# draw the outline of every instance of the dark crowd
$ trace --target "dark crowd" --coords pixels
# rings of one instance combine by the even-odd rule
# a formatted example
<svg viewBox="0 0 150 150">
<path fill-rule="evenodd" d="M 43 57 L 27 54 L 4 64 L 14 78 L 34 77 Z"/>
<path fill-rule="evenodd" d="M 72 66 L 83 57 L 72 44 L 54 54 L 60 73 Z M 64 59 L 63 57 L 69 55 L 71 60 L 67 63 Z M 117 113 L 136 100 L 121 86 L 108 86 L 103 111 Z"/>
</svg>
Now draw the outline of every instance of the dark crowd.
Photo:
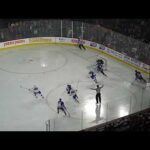
<svg viewBox="0 0 150 150">
<path fill-rule="evenodd" d="M 129 56 L 139 60 L 147 64 L 150 64 L 150 45 L 149 47 L 150 41 L 150 28 L 149 30 L 150 23 L 150 19 L 97 19 L 93 20 L 86 20 L 84 21 L 92 24 L 96 24 L 102 27 L 108 28 L 104 35 L 104 40 L 100 41 L 105 45 L 106 45 L 111 48 L 120 52 L 123 53 L 127 54 Z"/>
<path fill-rule="evenodd" d="M 103 131 L 150 131 L 150 109 L 147 109 L 141 112 L 139 112 L 135 114 L 130 115 L 126 117 L 121 118 L 111 122 L 104 126 Z M 98 131 L 98 128 L 97 129 Z"/>
<path fill-rule="evenodd" d="M 88 22 L 94 24 L 98 24 L 110 29 L 112 29 L 112 30 L 123 34 L 132 38 L 137 39 L 143 42 L 148 43 L 150 42 L 150 28 L 149 30 L 150 23 L 150 19 L 120 19 L 114 18 L 116 19 L 97 19 L 89 20 L 85 20 L 83 21 Z"/>
<path fill-rule="evenodd" d="M 136 59 L 147 64 L 150 64 L 150 50 L 149 39 L 150 31 L 149 26 L 150 20 L 138 19 L 131 20 L 127 19 L 105 19 L 89 20 L 91 21 L 85 20 L 80 21 L 74 20 L 62 20 L 52 19 L 46 20 L 42 19 L 36 20 L 29 20 L 12 20 L 9 22 L 5 23 L 5 28 L 0 24 L 1 27 L 0 32 L 0 42 L 24 38 L 35 37 L 43 37 L 41 36 L 50 37 L 48 36 L 55 37 L 68 37 L 77 38 L 81 37 L 81 38 L 102 44 L 119 52 Z"/>
</svg>

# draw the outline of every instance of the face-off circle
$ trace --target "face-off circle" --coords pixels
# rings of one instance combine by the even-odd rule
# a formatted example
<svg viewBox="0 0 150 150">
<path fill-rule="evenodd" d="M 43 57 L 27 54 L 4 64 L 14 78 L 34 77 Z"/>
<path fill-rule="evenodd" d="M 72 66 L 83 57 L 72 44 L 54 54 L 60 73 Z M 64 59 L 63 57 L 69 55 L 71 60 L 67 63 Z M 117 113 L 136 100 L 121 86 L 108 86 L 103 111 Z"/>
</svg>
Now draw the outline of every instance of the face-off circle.
<svg viewBox="0 0 150 150">
<path fill-rule="evenodd" d="M 43 51 L 39 49 L 35 50 L 36 48 L 37 47 L 32 47 L 32 49 L 28 48 L 24 49 L 14 50 L 9 53 L 7 53 L 3 52 L 3 56 L 0 60 L 0 69 L 7 72 L 21 74 L 37 74 L 42 73 L 59 70 L 60 69 L 67 63 L 67 58 L 60 52 L 56 50 L 44 49 Z"/>
</svg>

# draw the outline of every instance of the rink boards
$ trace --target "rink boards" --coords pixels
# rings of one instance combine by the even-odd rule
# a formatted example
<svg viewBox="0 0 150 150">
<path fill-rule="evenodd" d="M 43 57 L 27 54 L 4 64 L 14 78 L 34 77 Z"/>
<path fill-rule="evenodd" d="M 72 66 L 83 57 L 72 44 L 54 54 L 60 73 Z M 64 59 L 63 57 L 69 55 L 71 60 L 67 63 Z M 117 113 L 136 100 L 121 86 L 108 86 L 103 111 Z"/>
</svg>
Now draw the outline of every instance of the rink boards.
<svg viewBox="0 0 150 150">
<path fill-rule="evenodd" d="M 126 65 L 135 69 L 139 70 L 146 75 L 149 75 L 149 72 L 150 66 L 132 58 L 125 55 L 114 50 L 104 46 L 104 45 L 89 41 L 83 40 L 83 42 L 86 48 L 89 48 L 89 50 L 92 50 L 102 55 L 104 55 L 108 57 L 121 63 L 126 64 Z M 34 38 L 29 38 L 16 40 L 10 41 L 8 41 L 0 43 L 0 50 L 6 50 L 11 49 L 15 47 L 30 46 L 37 44 L 58 44 L 71 45 L 77 46 L 78 40 L 79 39 L 74 38 L 56 37 L 36 37 Z"/>
</svg>

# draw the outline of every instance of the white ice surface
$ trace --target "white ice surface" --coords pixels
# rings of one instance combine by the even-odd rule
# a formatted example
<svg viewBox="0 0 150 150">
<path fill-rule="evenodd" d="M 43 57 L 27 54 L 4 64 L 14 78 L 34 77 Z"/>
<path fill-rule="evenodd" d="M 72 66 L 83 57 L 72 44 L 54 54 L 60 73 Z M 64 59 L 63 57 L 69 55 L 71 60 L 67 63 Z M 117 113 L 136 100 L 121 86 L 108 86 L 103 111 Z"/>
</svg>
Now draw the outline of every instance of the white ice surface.
<svg viewBox="0 0 150 150">
<path fill-rule="evenodd" d="M 77 48 L 72 46 L 53 45 L 49 46 L 47 45 L 37 46 L 31 46 L 20 48 L 16 48 L 9 50 L 0 52 L 0 131 L 45 131 L 46 129 L 45 122 L 50 119 L 50 125 L 51 131 L 75 131 L 111 120 L 120 117 L 130 114 L 150 106 L 150 90 L 148 86 L 146 89 L 141 88 L 143 85 L 137 83 L 131 84 L 134 79 L 134 70 L 124 65 L 114 61 L 109 58 L 103 56 L 107 61 L 108 69 L 105 73 L 109 76 L 107 78 L 101 74 L 97 74 L 97 78 L 100 83 L 105 85 L 101 92 L 102 96 L 102 102 L 101 106 L 96 106 L 95 95 L 95 91 L 89 89 L 95 86 L 94 82 L 88 78 L 89 66 L 91 66 L 98 56 L 98 53 L 90 50 L 82 51 Z M 64 113 L 57 114 L 57 102 L 60 97 L 63 99 L 67 107 L 71 117 L 64 117 Z M 74 102 L 70 96 L 68 96 L 65 90 L 68 83 L 78 90 L 77 93 L 79 98 L 80 104 Z M 39 97 L 38 101 L 26 88 L 32 88 L 34 84 L 37 85 L 45 97 L 45 101 Z M 22 89 L 20 86 L 26 87 Z"/>
</svg>

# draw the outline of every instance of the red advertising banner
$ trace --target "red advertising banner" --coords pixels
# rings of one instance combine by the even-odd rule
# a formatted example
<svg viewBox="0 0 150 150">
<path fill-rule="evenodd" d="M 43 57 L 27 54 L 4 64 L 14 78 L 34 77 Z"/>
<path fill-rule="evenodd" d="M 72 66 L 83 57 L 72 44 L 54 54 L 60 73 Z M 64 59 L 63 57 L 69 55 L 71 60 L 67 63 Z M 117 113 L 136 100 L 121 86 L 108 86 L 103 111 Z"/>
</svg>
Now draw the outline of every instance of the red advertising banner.
<svg viewBox="0 0 150 150">
<path fill-rule="evenodd" d="M 14 45 L 21 44 L 25 44 L 25 40 L 23 39 L 19 40 L 17 40 L 4 42 L 4 47 L 13 46 Z"/>
</svg>

